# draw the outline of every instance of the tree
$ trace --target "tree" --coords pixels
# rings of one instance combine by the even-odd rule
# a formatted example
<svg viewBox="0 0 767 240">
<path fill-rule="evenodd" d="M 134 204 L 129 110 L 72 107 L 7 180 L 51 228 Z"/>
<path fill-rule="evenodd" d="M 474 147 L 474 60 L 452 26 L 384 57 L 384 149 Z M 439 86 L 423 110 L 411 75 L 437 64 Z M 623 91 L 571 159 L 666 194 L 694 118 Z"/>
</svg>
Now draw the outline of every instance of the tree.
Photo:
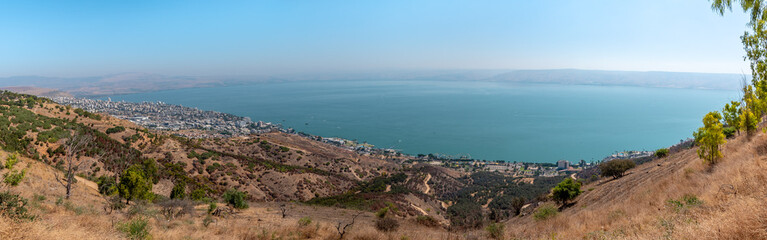
<svg viewBox="0 0 767 240">
<path fill-rule="evenodd" d="M 58 175 L 58 172 L 55 172 L 55 178 L 66 190 L 65 199 L 70 199 L 72 184 L 76 182 L 75 176 L 76 170 L 85 162 L 83 161 L 75 162 L 79 160 L 78 154 L 86 149 L 86 148 L 93 140 L 90 136 L 83 133 L 74 133 L 64 145 L 65 152 L 64 161 L 65 169 L 63 170 L 65 174 L 63 178 Z"/>
<path fill-rule="evenodd" d="M 555 187 L 552 190 L 552 198 L 559 203 L 566 205 L 568 201 L 572 200 L 582 193 L 580 189 L 581 183 L 576 181 L 571 178 L 567 178 L 561 182 Z"/>
<path fill-rule="evenodd" d="M 755 126 L 754 119 L 757 124 L 767 110 L 767 13 L 767 7 L 762 0 L 713 0 L 711 8 L 720 15 L 724 15 L 725 10 L 732 10 L 733 4 L 739 3 L 742 10 L 750 16 L 748 25 L 751 29 L 745 32 L 741 37 L 741 41 L 744 47 L 746 53 L 746 57 L 749 61 L 752 75 L 751 84 L 747 86 L 744 79 L 743 90 L 744 94 L 743 101 L 745 104 L 746 111 L 741 110 L 741 116 L 745 118 L 740 121 L 748 126 Z M 749 115 L 743 115 L 744 112 Z"/>
<path fill-rule="evenodd" d="M 352 227 L 350 226 L 354 225 L 356 218 L 362 214 L 364 212 L 359 212 L 352 216 L 350 223 L 343 223 L 342 221 L 338 221 L 336 227 L 337 231 L 339 235 L 339 239 L 344 239 L 344 236 L 347 232 L 347 228 Z"/>
<path fill-rule="evenodd" d="M 636 166 L 636 165 L 633 161 L 626 159 L 617 159 L 602 163 L 599 166 L 600 171 L 602 176 L 607 177 L 612 177 L 615 179 L 622 177 L 626 171 Z"/>
<path fill-rule="evenodd" d="M 722 112 L 723 114 L 724 119 L 724 123 L 729 127 L 735 127 L 737 131 L 738 130 L 739 130 L 741 120 L 740 119 L 740 108 L 741 102 L 735 101 L 731 101 L 731 103 L 726 104 Z"/>
<path fill-rule="evenodd" d="M 721 122 L 720 123 L 721 115 L 717 112 L 709 112 L 703 119 L 704 126 L 699 129 L 697 135 L 699 147 L 698 152 L 699 157 L 704 160 L 704 162 L 711 165 L 716 164 L 718 160 L 723 156 L 719 148 L 720 145 L 725 143 L 725 136 L 723 132 L 723 128 Z"/>
<path fill-rule="evenodd" d="M 125 171 L 120 178 L 120 181 L 118 185 L 119 195 L 126 199 L 126 203 L 129 203 L 130 200 L 151 199 L 152 193 L 152 183 L 146 178 L 142 168 L 140 165 L 134 165 L 125 170 Z"/>
<path fill-rule="evenodd" d="M 186 183 L 183 181 L 178 181 L 174 186 L 171 192 L 170 197 L 172 199 L 184 199 L 186 194 Z"/>
<path fill-rule="evenodd" d="M 141 165 L 145 174 L 145 177 L 152 182 L 152 183 L 157 184 L 159 180 L 159 173 L 158 166 L 155 160 L 151 158 L 147 158 L 147 159 L 142 160 Z"/>
</svg>

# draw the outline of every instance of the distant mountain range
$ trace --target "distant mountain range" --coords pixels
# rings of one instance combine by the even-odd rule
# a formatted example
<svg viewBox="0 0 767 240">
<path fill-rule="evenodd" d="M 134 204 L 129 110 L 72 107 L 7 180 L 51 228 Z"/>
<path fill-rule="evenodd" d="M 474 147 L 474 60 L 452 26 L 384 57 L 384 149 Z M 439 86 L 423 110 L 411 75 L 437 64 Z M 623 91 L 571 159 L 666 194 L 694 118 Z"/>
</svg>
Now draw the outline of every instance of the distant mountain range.
<svg viewBox="0 0 767 240">
<path fill-rule="evenodd" d="M 483 81 L 529 83 L 587 85 L 622 86 L 701 89 L 736 90 L 740 88 L 742 79 L 751 77 L 738 74 L 691 73 L 675 72 L 606 71 L 595 70 L 560 69 L 556 70 L 460 70 L 426 71 L 399 71 L 344 73 L 301 74 L 274 76 L 213 76 L 209 77 L 189 76 L 175 76 L 141 73 L 126 73 L 101 76 L 68 78 L 33 76 L 19 76 L 0 78 L 0 87 L 27 87 L 46 88 L 64 91 L 76 96 L 100 96 L 158 91 L 186 88 L 198 88 L 228 86 L 264 82 L 318 80 L 426 80 L 449 81 Z"/>
</svg>

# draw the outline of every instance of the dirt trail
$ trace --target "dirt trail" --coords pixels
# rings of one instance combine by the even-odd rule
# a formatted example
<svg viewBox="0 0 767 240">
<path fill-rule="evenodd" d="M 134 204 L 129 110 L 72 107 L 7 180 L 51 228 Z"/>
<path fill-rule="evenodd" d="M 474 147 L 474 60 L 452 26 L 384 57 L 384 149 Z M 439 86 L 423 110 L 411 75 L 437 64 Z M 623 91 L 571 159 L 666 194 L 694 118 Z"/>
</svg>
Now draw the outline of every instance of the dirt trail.
<svg viewBox="0 0 767 240">
<path fill-rule="evenodd" d="M 424 180 L 424 184 L 426 188 L 426 191 L 425 189 L 424 194 L 429 194 L 429 192 L 431 189 L 429 185 L 428 186 L 428 182 L 431 178 L 431 174 L 427 173 L 425 178 Z"/>
</svg>

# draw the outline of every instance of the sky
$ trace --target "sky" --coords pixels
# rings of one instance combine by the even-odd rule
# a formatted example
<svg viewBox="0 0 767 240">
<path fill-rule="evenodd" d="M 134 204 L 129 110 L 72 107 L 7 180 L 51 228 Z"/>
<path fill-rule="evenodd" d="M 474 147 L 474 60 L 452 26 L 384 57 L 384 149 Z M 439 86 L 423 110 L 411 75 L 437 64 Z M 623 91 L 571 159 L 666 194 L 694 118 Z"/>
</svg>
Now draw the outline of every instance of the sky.
<svg viewBox="0 0 767 240">
<path fill-rule="evenodd" d="M 698 0 L 648 1 L 644 0 L 516 1 L 396 1 L 139 1 L 0 1 L 0 76 L 36 75 L 66 77 L 103 75 L 126 72 L 141 72 L 172 75 L 271 75 L 320 72 L 331 73 L 370 71 L 493 69 L 555 69 L 566 68 L 608 70 L 700 72 L 741 74 L 749 72 L 739 37 L 746 29 L 747 17 L 740 11 L 729 12 L 722 17 L 710 10 L 710 1 Z"/>
</svg>

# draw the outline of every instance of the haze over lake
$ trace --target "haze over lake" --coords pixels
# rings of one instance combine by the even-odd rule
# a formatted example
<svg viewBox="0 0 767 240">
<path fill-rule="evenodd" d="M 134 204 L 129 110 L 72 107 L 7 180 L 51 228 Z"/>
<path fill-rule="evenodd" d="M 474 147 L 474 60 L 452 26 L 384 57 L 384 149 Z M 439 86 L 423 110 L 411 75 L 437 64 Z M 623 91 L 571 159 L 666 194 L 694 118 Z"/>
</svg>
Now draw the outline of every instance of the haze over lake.
<svg viewBox="0 0 767 240">
<path fill-rule="evenodd" d="M 249 117 L 254 121 L 268 121 L 316 135 L 366 141 L 381 148 L 394 148 L 409 154 L 434 153 L 453 155 L 465 154 L 477 159 L 535 162 L 552 162 L 562 159 L 573 161 L 583 160 L 599 160 L 615 151 L 632 150 L 651 150 L 672 145 L 691 136 L 692 132 L 701 126 L 701 117 L 726 102 L 739 98 L 739 93 L 735 91 L 606 86 L 507 83 L 464 81 L 366 81 L 308 81 L 252 84 L 241 86 L 184 89 L 136 94 L 111 96 L 112 101 L 159 101 Z"/>
</svg>

